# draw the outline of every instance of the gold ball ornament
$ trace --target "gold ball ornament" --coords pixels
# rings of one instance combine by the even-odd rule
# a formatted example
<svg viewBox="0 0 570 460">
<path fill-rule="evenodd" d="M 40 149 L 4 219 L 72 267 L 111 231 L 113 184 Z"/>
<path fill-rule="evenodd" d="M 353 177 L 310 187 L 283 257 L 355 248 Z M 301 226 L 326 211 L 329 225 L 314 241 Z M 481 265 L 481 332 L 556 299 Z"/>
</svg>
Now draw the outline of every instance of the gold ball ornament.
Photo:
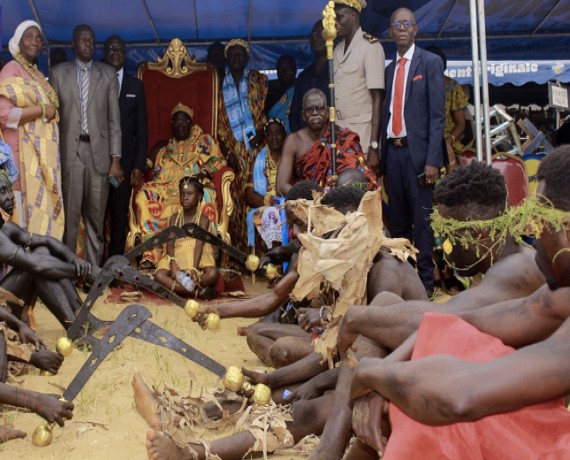
<svg viewBox="0 0 570 460">
<path fill-rule="evenodd" d="M 245 267 L 250 271 L 253 272 L 257 270 L 259 268 L 260 260 L 256 255 L 250 254 L 247 258 L 245 263 Z"/>
<path fill-rule="evenodd" d="M 44 447 L 50 445 L 52 441 L 53 437 L 52 430 L 51 426 L 45 423 L 35 429 L 32 435 L 32 442 L 34 446 L 39 447 Z"/>
<path fill-rule="evenodd" d="M 206 328 L 211 331 L 214 331 L 219 329 L 221 325 L 221 321 L 219 316 L 217 314 L 213 313 L 209 313 L 207 317 L 206 324 Z"/>
<path fill-rule="evenodd" d="M 443 243 L 442 247 L 444 252 L 444 253 L 450 255 L 453 250 L 453 246 L 450 240 L 448 239 L 446 239 Z"/>
<path fill-rule="evenodd" d="M 53 376 L 56 374 L 54 374 L 49 371 L 45 370 L 41 370 L 39 373 L 40 376 Z"/>
<path fill-rule="evenodd" d="M 275 279 L 278 275 L 278 271 L 276 266 L 272 264 L 267 264 L 265 267 L 266 278 L 271 281 L 271 280 Z"/>
<path fill-rule="evenodd" d="M 198 314 L 199 308 L 200 306 L 198 302 L 194 300 L 190 299 L 185 303 L 184 310 L 189 317 L 193 320 L 195 319 Z"/>
<path fill-rule="evenodd" d="M 235 366 L 228 367 L 223 379 L 223 383 L 225 388 L 230 391 L 237 392 L 242 389 L 244 384 L 245 378 L 240 368 Z"/>
<path fill-rule="evenodd" d="M 70 355 L 73 349 L 73 341 L 68 338 L 64 336 L 59 338 L 56 343 L 56 352 L 61 355 L 61 356 L 66 357 Z"/>
<path fill-rule="evenodd" d="M 254 393 L 252 398 L 254 403 L 261 406 L 269 404 L 271 400 L 271 389 L 266 385 L 260 383 L 256 385 L 254 389 Z"/>
</svg>

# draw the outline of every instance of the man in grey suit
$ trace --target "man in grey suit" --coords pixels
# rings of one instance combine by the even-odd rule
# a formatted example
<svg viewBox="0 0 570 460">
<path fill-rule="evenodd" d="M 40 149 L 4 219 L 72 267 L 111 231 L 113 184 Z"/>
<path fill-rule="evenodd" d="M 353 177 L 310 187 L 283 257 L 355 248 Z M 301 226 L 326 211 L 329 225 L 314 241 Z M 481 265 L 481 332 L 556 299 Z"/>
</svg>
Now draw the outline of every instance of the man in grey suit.
<svg viewBox="0 0 570 460">
<path fill-rule="evenodd" d="M 93 31 L 90 26 L 83 24 L 75 27 L 73 33 L 73 47 L 76 57 L 74 61 L 60 64 L 54 67 L 50 73 L 50 81 L 57 92 L 60 100 L 60 151 L 62 167 L 62 183 L 64 206 L 66 215 L 64 237 L 64 242 L 72 251 L 76 250 L 78 229 L 81 216 L 84 221 L 86 230 L 85 243 L 85 259 L 92 264 L 100 265 L 104 246 L 104 220 L 110 181 L 117 187 L 123 180 L 123 172 L 120 165 L 121 153 L 121 136 L 120 113 L 118 99 L 118 81 L 114 69 L 105 63 L 92 61 L 95 40 Z"/>
</svg>

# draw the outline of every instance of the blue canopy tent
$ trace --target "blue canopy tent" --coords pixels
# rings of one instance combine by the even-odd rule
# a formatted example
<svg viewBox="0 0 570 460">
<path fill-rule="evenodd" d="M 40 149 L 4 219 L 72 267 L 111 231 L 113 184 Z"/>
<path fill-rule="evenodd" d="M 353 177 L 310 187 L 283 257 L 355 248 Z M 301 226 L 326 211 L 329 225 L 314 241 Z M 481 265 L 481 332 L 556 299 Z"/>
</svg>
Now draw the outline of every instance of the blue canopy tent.
<svg viewBox="0 0 570 460">
<path fill-rule="evenodd" d="M 164 52 L 165 45 L 174 37 L 180 38 L 188 45 L 190 53 L 204 60 L 207 47 L 214 40 L 225 41 L 234 37 L 248 38 L 252 45 L 251 66 L 260 69 L 273 69 L 278 56 L 285 53 L 294 55 L 301 69 L 311 61 L 307 36 L 314 22 L 319 19 L 325 1 L 285 0 L 129 0 L 2 0 L 0 11 L 1 40 L 4 60 L 9 59 L 7 44 L 17 25 L 25 19 L 35 19 L 42 25 L 48 47 L 69 45 L 72 29 L 76 24 L 87 23 L 92 26 L 99 44 L 110 34 L 118 33 L 129 43 L 128 68 L 133 71 L 139 61 L 153 60 Z M 570 46 L 570 0 L 528 0 L 522 3 L 503 0 L 485 0 L 488 57 L 493 61 L 514 60 L 533 62 L 537 59 L 550 61 L 554 65 L 567 57 Z M 466 61 L 471 58 L 471 42 L 469 0 L 370 0 L 362 16 L 363 29 L 379 37 L 389 58 L 395 51 L 388 34 L 390 13 L 397 7 L 404 6 L 415 11 L 419 27 L 418 41 L 424 46 L 436 44 L 444 49 L 450 61 L 457 60 Z M 570 78 L 567 62 L 564 71 L 552 77 L 568 83 Z M 528 81 L 544 81 L 544 72 L 542 77 L 530 72 Z M 40 66 L 47 66 L 47 52 L 40 61 Z M 508 73 L 512 77 L 501 81 L 512 82 L 516 74 Z M 99 48 L 97 57 L 102 56 Z"/>
</svg>

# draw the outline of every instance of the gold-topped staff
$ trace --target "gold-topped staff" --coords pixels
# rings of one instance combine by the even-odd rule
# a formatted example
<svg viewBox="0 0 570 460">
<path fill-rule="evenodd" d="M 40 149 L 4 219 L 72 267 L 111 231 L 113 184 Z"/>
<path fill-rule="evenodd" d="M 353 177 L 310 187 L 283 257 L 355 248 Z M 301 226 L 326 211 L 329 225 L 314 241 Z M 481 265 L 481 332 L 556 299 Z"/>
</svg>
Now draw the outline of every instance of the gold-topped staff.
<svg viewBox="0 0 570 460">
<path fill-rule="evenodd" d="M 323 37 L 325 40 L 327 52 L 327 56 L 329 71 L 329 91 L 331 103 L 329 109 L 329 119 L 331 130 L 331 155 L 332 175 L 336 177 L 336 155 L 335 122 L 335 110 L 334 103 L 335 99 L 334 76 L 334 62 L 333 58 L 334 42 L 337 34 L 335 25 L 336 15 L 334 7 L 334 2 L 331 0 L 327 4 L 322 13 L 323 18 L 322 22 L 324 30 L 323 31 Z"/>
</svg>

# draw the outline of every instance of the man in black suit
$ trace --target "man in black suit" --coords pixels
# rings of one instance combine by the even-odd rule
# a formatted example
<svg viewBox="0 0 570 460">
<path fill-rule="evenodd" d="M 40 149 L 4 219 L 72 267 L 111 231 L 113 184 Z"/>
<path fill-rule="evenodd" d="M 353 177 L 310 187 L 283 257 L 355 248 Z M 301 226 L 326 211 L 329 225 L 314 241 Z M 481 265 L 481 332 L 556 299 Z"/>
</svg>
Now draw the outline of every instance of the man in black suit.
<svg viewBox="0 0 570 460">
<path fill-rule="evenodd" d="M 125 71 L 125 43 L 119 35 L 112 35 L 105 40 L 104 47 L 105 61 L 116 69 L 119 83 L 119 101 L 122 137 L 122 150 L 121 165 L 126 179 L 117 188 L 111 187 L 109 196 L 107 217 L 110 221 L 110 240 L 108 250 L 108 257 L 124 253 L 128 221 L 129 203 L 131 196 L 131 191 L 140 181 L 145 170 L 147 151 L 147 118 L 144 88 L 142 82 Z"/>
<path fill-rule="evenodd" d="M 390 34 L 397 47 L 397 56 L 386 69 L 386 100 L 384 104 L 382 118 L 382 146 L 381 165 L 386 181 L 390 209 L 388 226 L 392 237 L 404 237 L 410 239 L 419 250 L 417 261 L 419 275 L 428 293 L 434 290 L 434 264 L 432 260 L 434 237 L 430 225 L 430 215 L 432 211 L 433 191 L 439 170 L 444 164 L 442 145 L 445 121 L 445 100 L 442 59 L 416 46 L 414 40 L 418 30 L 413 12 L 405 8 L 398 8 L 391 17 Z"/>
</svg>

